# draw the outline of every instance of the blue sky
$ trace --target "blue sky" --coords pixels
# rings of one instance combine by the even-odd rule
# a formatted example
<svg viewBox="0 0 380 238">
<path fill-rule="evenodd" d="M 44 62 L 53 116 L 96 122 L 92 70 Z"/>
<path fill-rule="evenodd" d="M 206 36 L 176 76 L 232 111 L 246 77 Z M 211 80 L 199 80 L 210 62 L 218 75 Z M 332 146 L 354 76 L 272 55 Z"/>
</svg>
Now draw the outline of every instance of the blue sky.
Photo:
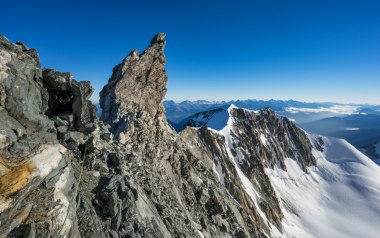
<svg viewBox="0 0 380 238">
<path fill-rule="evenodd" d="M 304 101 L 324 101 L 364 103 L 380 103 L 380 1 L 372 0 L 288 0 L 242 1 L 212 0 L 150 1 L 146 0 L 134 1 L 20 1 L 1 2 L 0 32 L 14 42 L 19 40 L 38 50 L 43 66 L 72 72 L 76 80 L 90 80 L 96 89 L 95 98 L 111 74 L 112 67 L 120 62 L 131 50 L 136 48 L 142 51 L 148 44 L 154 34 L 162 31 L 167 33 L 166 57 L 169 80 L 167 99 L 182 100 L 208 99 L 213 100 L 246 99 L 292 99 Z"/>
</svg>

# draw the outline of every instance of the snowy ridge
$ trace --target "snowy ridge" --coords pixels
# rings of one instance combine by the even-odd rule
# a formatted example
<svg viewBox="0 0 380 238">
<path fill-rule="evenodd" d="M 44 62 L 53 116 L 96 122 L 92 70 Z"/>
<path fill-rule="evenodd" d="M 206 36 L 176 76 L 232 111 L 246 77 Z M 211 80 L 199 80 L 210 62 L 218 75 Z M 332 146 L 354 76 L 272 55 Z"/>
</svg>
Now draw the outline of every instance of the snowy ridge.
<svg viewBox="0 0 380 238">
<path fill-rule="evenodd" d="M 230 115 L 230 111 L 231 109 L 235 109 L 239 108 L 234 105 L 235 104 L 231 104 L 227 107 L 222 107 L 202 112 L 194 114 L 192 117 L 186 119 L 184 123 L 185 126 L 197 127 L 206 126 L 211 129 L 218 131 L 222 129 L 227 125 Z M 259 111 L 248 110 L 250 109 L 243 109 L 245 110 L 253 112 L 257 112 Z"/>
<path fill-rule="evenodd" d="M 316 160 L 316 166 L 309 166 L 305 172 L 295 158 L 285 158 L 286 172 L 277 162 L 273 168 L 265 168 L 265 172 L 268 176 L 277 196 L 284 216 L 282 220 L 282 232 L 277 229 L 275 225 L 270 223 L 264 212 L 259 206 L 260 194 L 252 183 L 242 170 L 241 165 L 246 159 L 244 154 L 234 148 L 234 138 L 231 132 L 234 127 L 234 118 L 230 111 L 237 109 L 233 104 L 227 110 L 229 116 L 224 128 L 219 130 L 219 134 L 224 136 L 228 154 L 235 167 L 242 184 L 246 191 L 254 203 L 260 216 L 270 226 L 271 232 L 270 237 L 379 237 L 380 229 L 380 168 L 375 163 L 344 140 L 312 135 L 307 135 L 314 148 L 312 152 Z M 260 134 L 259 142 L 266 146 L 273 146 L 264 135 Z M 216 171 L 219 175 L 224 173 L 220 168 Z M 238 153 L 231 153 L 232 149 Z"/>
<path fill-rule="evenodd" d="M 260 196 L 258 192 L 255 189 L 253 185 L 240 168 L 240 165 L 239 165 L 244 158 L 240 152 L 237 156 L 233 156 L 230 149 L 227 149 L 227 152 L 229 156 L 232 160 L 235 166 L 235 168 L 239 177 L 246 192 L 252 200 L 261 218 L 268 224 L 270 224 L 265 214 L 258 205 Z M 222 130 L 218 131 L 218 133 L 224 136 L 226 145 L 227 148 L 232 148 L 233 139 L 230 133 L 233 126 L 233 117 L 229 116 L 227 123 L 227 124 Z M 229 108 L 227 109 L 228 115 L 231 115 L 231 110 L 238 108 L 232 104 L 231 104 Z M 274 225 L 272 228 L 276 233 L 277 234 L 279 234 L 279 232 Z"/>
</svg>

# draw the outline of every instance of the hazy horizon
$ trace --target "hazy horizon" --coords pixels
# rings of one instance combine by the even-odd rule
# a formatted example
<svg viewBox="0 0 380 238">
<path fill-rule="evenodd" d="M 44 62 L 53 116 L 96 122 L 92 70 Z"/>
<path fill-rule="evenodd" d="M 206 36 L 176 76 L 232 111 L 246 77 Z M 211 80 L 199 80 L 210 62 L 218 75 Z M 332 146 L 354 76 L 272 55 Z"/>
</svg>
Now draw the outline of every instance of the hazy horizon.
<svg viewBox="0 0 380 238">
<path fill-rule="evenodd" d="M 279 101 L 295 101 L 305 103 L 327 103 L 347 105 L 364 105 L 379 106 L 380 104 L 362 102 L 364 103 L 346 102 L 326 101 L 313 101 L 299 100 L 292 98 L 287 99 L 269 98 L 263 99 L 257 98 L 248 98 L 240 99 L 242 98 L 230 99 L 221 100 L 207 99 L 202 98 L 198 99 L 189 99 L 177 100 L 165 98 L 164 101 L 174 101 L 175 103 L 179 103 L 187 101 L 193 102 L 198 101 L 218 102 L 224 102 L 239 101 L 239 100 L 243 101 L 247 100 L 260 101 L 268 101 L 272 100 Z"/>
</svg>

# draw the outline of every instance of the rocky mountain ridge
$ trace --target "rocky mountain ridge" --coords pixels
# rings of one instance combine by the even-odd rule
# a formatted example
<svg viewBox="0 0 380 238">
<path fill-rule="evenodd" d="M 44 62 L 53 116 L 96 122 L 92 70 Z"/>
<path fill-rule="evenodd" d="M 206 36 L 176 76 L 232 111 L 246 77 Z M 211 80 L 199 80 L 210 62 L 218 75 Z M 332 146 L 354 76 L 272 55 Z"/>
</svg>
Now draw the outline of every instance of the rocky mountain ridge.
<svg viewBox="0 0 380 238">
<path fill-rule="evenodd" d="M 101 120 L 96 119 L 96 109 L 89 100 L 93 90 L 89 82 L 77 82 L 71 74 L 41 68 L 36 50 L 29 48 L 21 43 L 13 44 L 4 37 L 0 37 L 0 143 L 0 237 L 237 237 L 277 237 L 294 235 L 288 228 L 288 220 L 293 218 L 294 206 L 280 190 L 273 174 L 282 172 L 293 172 L 294 168 L 288 165 L 291 159 L 306 177 L 318 164 L 317 156 L 324 150 L 324 139 L 320 137 L 312 138 L 287 119 L 278 116 L 269 109 L 258 112 L 233 107 L 229 108 L 225 127 L 218 131 L 207 127 L 194 128 L 188 127 L 179 134 L 167 123 L 162 101 L 165 95 L 167 80 L 164 50 L 166 42 L 164 32 L 154 37 L 145 51 L 140 54 L 135 50 L 114 68 L 108 83 L 101 92 L 100 99 L 102 110 Z M 304 229 L 303 224 L 295 223 L 298 229 Z"/>
</svg>

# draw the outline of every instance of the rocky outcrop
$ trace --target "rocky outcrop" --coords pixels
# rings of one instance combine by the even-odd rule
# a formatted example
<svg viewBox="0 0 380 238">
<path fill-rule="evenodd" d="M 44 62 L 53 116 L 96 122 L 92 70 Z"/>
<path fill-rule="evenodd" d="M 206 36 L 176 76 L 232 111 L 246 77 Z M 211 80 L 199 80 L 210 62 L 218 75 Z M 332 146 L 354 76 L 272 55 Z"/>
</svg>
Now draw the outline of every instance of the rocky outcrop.
<svg viewBox="0 0 380 238">
<path fill-rule="evenodd" d="M 47 97 L 46 91 L 43 87 L 42 78 L 42 72 L 39 61 L 34 50 L 28 48 L 22 44 L 13 44 L 4 37 L 0 35 L 0 107 L 6 109 L 10 116 L 17 120 L 24 128 L 28 128 L 29 132 L 40 131 L 48 131 L 54 128 L 52 123 L 44 114 Z"/>
<path fill-rule="evenodd" d="M 135 199 L 137 214 L 146 214 L 145 216 L 137 215 L 135 219 L 140 225 L 139 234 L 153 235 L 147 232 L 154 229 L 158 237 L 172 236 L 177 237 L 228 237 L 239 236 L 248 237 L 252 236 L 259 237 L 269 230 L 256 213 L 255 208 L 242 206 L 234 200 L 229 193 L 220 183 L 213 171 L 210 154 L 199 152 L 197 155 L 167 123 L 162 103 L 166 90 L 167 77 L 164 68 L 165 58 L 163 52 L 165 42 L 163 33 L 154 37 L 149 47 L 139 56 L 135 50 L 119 65 L 114 68 L 113 73 L 108 83 L 101 92 L 102 120 L 109 125 L 115 137 L 122 144 L 121 149 L 128 158 L 125 171 L 131 171 L 131 179 L 137 192 Z M 123 215 L 121 225 L 126 222 Z M 250 219 L 250 215 L 259 219 Z"/>
<path fill-rule="evenodd" d="M 202 127 L 198 129 L 188 127 L 180 133 L 181 137 L 191 146 L 193 152 L 200 158 L 204 158 L 213 169 L 221 184 L 241 207 L 249 214 L 249 218 L 254 220 L 255 224 L 265 227 L 269 224 L 266 218 L 259 215 L 259 208 L 250 197 L 242 181 L 242 177 L 240 169 L 235 164 L 231 158 L 228 146 L 226 146 L 225 137 L 211 130 L 206 127 Z M 281 217 L 281 209 L 277 215 L 278 228 L 281 229 L 280 221 Z M 274 207 L 278 207 L 278 202 L 276 199 L 269 202 Z M 265 233 L 270 233 L 269 229 L 265 229 Z M 257 187 L 259 191 L 263 187 Z M 264 198 L 269 198 L 265 196 L 261 196 Z"/>
<path fill-rule="evenodd" d="M 68 237 L 79 237 L 75 207 L 76 202 L 72 198 L 74 189 L 77 182 L 75 175 L 79 165 L 78 160 L 81 156 L 79 151 L 70 151 L 70 140 L 77 145 L 81 143 L 79 138 L 84 138 L 94 130 L 96 125 L 95 108 L 88 99 L 91 95 L 92 89 L 88 82 L 76 82 L 69 73 L 62 73 L 48 69 L 41 69 L 37 52 L 21 43 L 13 44 L 4 37 L 0 35 L 0 137 L 1 141 L 0 152 L 0 198 L 1 202 L 0 229 L 2 236 L 18 237 L 29 232 L 30 236 L 44 237 L 62 235 Z"/>
<path fill-rule="evenodd" d="M 163 127 L 165 118 L 163 117 L 164 109 L 162 102 L 166 93 L 167 76 L 164 65 L 166 61 L 164 54 L 164 47 L 166 43 L 164 33 L 160 33 L 152 39 L 151 44 L 141 55 L 137 50 L 133 50 L 123 61 L 122 63 L 114 67 L 112 75 L 107 84 L 100 93 L 100 105 L 102 109 L 102 114 L 101 119 L 107 124 L 111 126 L 111 132 L 113 132 L 116 138 L 121 139 L 122 142 L 126 142 L 126 137 L 123 133 L 129 125 L 142 121 L 147 122 L 145 118 L 149 119 L 154 118 L 160 119 L 161 123 L 159 127 Z"/>
<path fill-rule="evenodd" d="M 76 183 L 70 159 L 72 157 L 67 149 L 58 142 L 55 124 L 46 113 L 52 109 L 48 102 L 52 96 L 48 92 L 48 86 L 44 82 L 43 71 L 40 67 L 38 56 L 34 49 L 30 49 L 22 43 L 13 44 L 4 37 L 0 35 L 0 134 L 2 139 L 0 157 L 0 231 L 1 237 L 19 237 L 29 232 L 30 236 L 42 237 L 60 233 L 65 236 L 77 237 L 79 234 L 77 230 L 75 213 L 67 213 L 70 202 L 75 207 L 75 201 L 71 201 L 72 185 Z M 66 225 L 62 225 L 64 219 Z"/>
<path fill-rule="evenodd" d="M 300 129 L 292 122 L 286 118 L 277 116 L 272 110 L 268 109 L 261 110 L 257 113 L 249 110 L 237 108 L 231 110 L 233 121 L 233 128 L 231 132 L 233 139 L 234 137 L 233 146 L 239 148 L 247 162 L 260 161 L 264 161 L 262 166 L 272 168 L 278 163 L 282 169 L 287 170 L 283 160 L 286 158 L 293 158 L 301 165 L 302 169 L 306 171 L 308 167 L 316 164 L 316 160 L 312 154 L 313 147 L 309 139 L 304 131 Z M 256 145 L 260 147 L 252 148 L 252 145 Z"/>
</svg>

